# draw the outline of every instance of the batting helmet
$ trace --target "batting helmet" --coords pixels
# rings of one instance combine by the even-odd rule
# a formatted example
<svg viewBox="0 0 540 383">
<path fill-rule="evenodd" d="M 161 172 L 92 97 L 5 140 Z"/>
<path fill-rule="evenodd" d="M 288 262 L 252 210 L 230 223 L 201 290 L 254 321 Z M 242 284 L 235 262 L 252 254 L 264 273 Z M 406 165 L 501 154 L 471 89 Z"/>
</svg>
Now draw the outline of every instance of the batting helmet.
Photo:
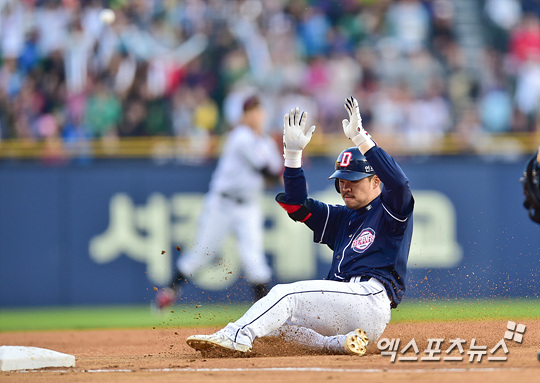
<svg viewBox="0 0 540 383">
<path fill-rule="evenodd" d="M 524 207 L 528 210 L 529 216 L 533 221 L 540 224 L 540 180 L 539 165 L 537 161 L 537 154 L 535 153 L 528 161 L 525 167 L 523 175 L 520 179 L 523 186 L 523 191 L 525 196 L 525 200 L 523 203 Z"/>
<path fill-rule="evenodd" d="M 335 179 L 335 187 L 337 192 L 340 193 L 339 184 L 339 179 L 342 179 L 352 181 L 360 180 L 370 176 L 375 175 L 374 169 L 372 167 L 357 147 L 350 147 L 339 154 L 335 164 L 335 172 L 327 179 Z"/>
</svg>

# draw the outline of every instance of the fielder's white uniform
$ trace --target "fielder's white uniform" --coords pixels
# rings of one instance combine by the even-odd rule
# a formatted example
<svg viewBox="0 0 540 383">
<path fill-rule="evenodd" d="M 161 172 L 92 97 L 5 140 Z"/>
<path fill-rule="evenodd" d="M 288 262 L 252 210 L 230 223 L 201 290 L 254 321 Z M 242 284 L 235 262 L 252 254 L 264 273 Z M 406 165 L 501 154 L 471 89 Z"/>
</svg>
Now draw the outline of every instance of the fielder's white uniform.
<svg viewBox="0 0 540 383">
<path fill-rule="evenodd" d="M 260 205 L 265 183 L 262 169 L 276 176 L 281 174 L 283 167 L 283 158 L 274 140 L 267 136 L 259 136 L 247 125 L 239 125 L 230 132 L 211 180 L 209 191 L 206 196 L 200 218 L 199 230 L 195 246 L 178 259 L 177 266 L 182 274 L 188 276 L 209 263 L 219 254 L 225 237 L 232 232 L 237 238 L 239 256 L 247 281 L 253 284 L 269 283 L 272 273 L 271 268 L 266 264 L 263 243 L 263 229 L 264 219 Z"/>
</svg>

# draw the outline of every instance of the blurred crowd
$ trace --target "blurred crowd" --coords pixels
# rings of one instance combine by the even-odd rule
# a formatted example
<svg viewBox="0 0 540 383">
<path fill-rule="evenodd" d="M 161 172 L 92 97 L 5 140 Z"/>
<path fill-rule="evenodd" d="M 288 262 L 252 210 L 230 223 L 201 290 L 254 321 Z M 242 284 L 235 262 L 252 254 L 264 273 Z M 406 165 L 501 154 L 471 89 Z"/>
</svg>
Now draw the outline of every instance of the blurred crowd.
<svg viewBox="0 0 540 383">
<path fill-rule="evenodd" d="M 268 130 L 277 134 L 282 130 L 282 116 L 292 105 L 307 110 L 319 134 L 340 132 L 345 112 L 343 105 L 345 96 L 354 95 L 359 101 L 364 125 L 372 134 L 403 137 L 409 145 L 431 145 L 446 133 L 454 131 L 464 137 L 464 145 L 470 145 L 479 134 L 536 131 L 540 93 L 540 2 L 533 0 L 476 0 L 480 28 L 481 72 L 471 71 L 461 36 L 456 33 L 457 1 L 446 0 L 39 0 L 0 0 L 0 139 L 44 140 L 55 139 L 66 142 L 136 136 L 205 137 L 222 134 L 238 121 L 242 97 L 257 90 L 262 96 L 269 113 Z M 103 8 L 113 9 L 117 18 L 111 25 L 103 23 L 98 15 Z"/>
</svg>

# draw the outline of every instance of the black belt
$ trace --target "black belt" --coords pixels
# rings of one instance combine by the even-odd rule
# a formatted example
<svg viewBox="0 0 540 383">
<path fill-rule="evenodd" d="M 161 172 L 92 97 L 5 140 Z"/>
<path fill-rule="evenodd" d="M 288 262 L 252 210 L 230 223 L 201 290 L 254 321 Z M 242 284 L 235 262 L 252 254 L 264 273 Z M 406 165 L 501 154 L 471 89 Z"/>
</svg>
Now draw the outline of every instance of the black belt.
<svg viewBox="0 0 540 383">
<path fill-rule="evenodd" d="M 231 200 L 236 203 L 238 204 L 242 204 L 246 202 L 244 198 L 231 195 L 227 193 L 223 192 L 221 193 L 221 197 Z"/>
</svg>

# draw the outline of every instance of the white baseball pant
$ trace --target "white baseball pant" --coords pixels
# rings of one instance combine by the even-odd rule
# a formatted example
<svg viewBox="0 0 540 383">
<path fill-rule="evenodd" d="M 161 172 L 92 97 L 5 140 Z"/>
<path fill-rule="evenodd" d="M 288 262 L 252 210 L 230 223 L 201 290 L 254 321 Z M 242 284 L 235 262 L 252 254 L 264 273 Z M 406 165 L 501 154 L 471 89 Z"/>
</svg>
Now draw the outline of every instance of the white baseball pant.
<svg viewBox="0 0 540 383">
<path fill-rule="evenodd" d="M 359 328 L 365 331 L 369 339 L 369 348 L 373 346 L 384 331 L 391 318 L 390 301 L 382 284 L 374 278 L 364 282 L 359 282 L 359 277 L 350 282 L 342 282 L 326 280 L 311 280 L 277 285 L 263 298 L 258 301 L 238 320 L 219 331 L 237 343 L 250 346 L 256 338 L 279 335 L 313 349 L 339 351 L 339 347 L 347 333 Z"/>
<path fill-rule="evenodd" d="M 221 251 L 224 240 L 231 231 L 237 237 L 238 252 L 244 274 L 247 281 L 253 284 L 267 283 L 271 280 L 272 271 L 265 259 L 263 239 L 263 216 L 260 205 L 256 199 L 239 203 L 230 198 L 225 198 L 218 194 L 210 194 L 206 196 L 201 214 L 199 229 L 195 246 L 177 259 L 177 267 L 182 274 L 189 276 L 204 266 L 212 262 Z"/>
</svg>

